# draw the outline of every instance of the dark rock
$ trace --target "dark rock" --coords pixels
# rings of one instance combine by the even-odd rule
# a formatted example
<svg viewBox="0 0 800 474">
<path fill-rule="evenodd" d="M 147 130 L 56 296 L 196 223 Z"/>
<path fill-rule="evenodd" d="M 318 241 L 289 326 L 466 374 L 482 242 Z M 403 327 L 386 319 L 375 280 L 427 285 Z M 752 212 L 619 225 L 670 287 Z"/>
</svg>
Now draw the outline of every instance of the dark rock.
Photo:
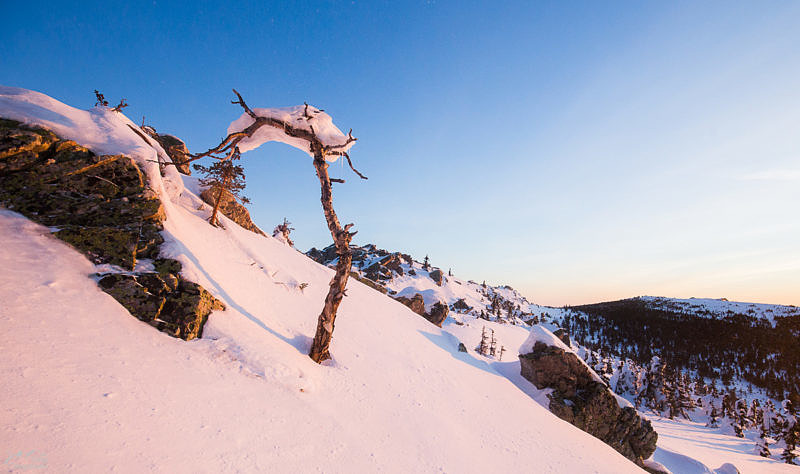
<svg viewBox="0 0 800 474">
<path fill-rule="evenodd" d="M 438 286 L 442 286 L 443 282 L 443 275 L 441 271 L 442 270 L 437 269 L 429 273 L 430 278 L 434 280 L 434 281 Z"/>
<path fill-rule="evenodd" d="M 453 310 L 466 312 L 472 310 L 473 308 L 467 304 L 463 298 L 461 298 L 456 301 L 452 306 L 453 306 Z"/>
<path fill-rule="evenodd" d="M 436 302 L 432 307 L 430 313 L 425 315 L 425 316 L 430 322 L 439 327 L 441 327 L 442 324 L 446 319 L 449 312 L 449 309 L 447 305 L 440 302 Z"/>
<path fill-rule="evenodd" d="M 215 309 L 224 309 L 221 303 L 201 287 L 178 276 L 182 266 L 175 260 L 158 258 L 163 238 L 161 234 L 165 217 L 164 208 L 156 193 L 148 189 L 145 177 L 134 160 L 122 155 L 98 155 L 72 141 L 62 140 L 47 130 L 29 127 L 15 121 L 0 119 L 0 204 L 10 208 L 41 224 L 58 228 L 54 235 L 74 247 L 96 263 L 109 263 L 133 270 L 139 258 L 154 259 L 155 272 L 103 275 L 97 284 L 117 300 L 135 317 L 171 334 L 187 340 L 200 336 L 208 314 Z"/>
<path fill-rule="evenodd" d="M 138 229 L 130 229 L 110 227 L 92 227 L 70 226 L 56 232 L 55 236 L 71 245 L 83 253 L 95 264 L 106 263 L 117 265 L 130 270 L 134 268 L 136 262 L 137 248 L 139 237 Z"/>
<path fill-rule="evenodd" d="M 163 275 L 153 272 L 132 275 L 126 274 L 105 274 L 98 283 L 101 289 L 112 296 L 135 317 L 171 335 L 187 340 L 201 337 L 203 327 L 211 311 L 225 309 L 223 304 L 199 285 L 171 274 Z M 171 278 L 179 283 L 175 285 L 170 283 Z"/>
<path fill-rule="evenodd" d="M 553 335 L 554 335 L 560 339 L 567 347 L 571 347 L 569 333 L 566 329 L 560 328 L 553 331 Z"/>
<path fill-rule="evenodd" d="M 320 250 L 313 248 L 307 252 L 308 256 L 316 261 L 321 264 L 326 265 L 330 264 L 332 261 L 338 257 L 334 243 L 322 250 Z"/>
<path fill-rule="evenodd" d="M 379 261 L 380 265 L 400 275 L 405 274 L 401 266 L 402 262 L 400 254 L 396 253 L 395 254 L 391 254 L 385 257 Z"/>
<path fill-rule="evenodd" d="M 160 274 L 170 274 L 178 275 L 182 269 L 182 264 L 178 261 L 173 259 L 163 258 L 159 258 L 154 260 L 153 264 L 156 271 Z"/>
<path fill-rule="evenodd" d="M 383 286 L 378 283 L 367 278 L 363 278 L 355 272 L 351 272 L 351 277 L 376 290 L 386 295 L 388 291 L 386 287 Z"/>
<path fill-rule="evenodd" d="M 552 388 L 549 407 L 550 411 L 579 428 L 600 439 L 628 458 L 642 466 L 642 460 L 650 457 L 655 450 L 657 435 L 649 422 L 630 407 L 620 408 L 615 397 L 606 385 L 596 380 L 588 369 L 575 354 L 537 341 L 531 353 L 520 355 L 521 375 L 540 389 Z"/>
<path fill-rule="evenodd" d="M 241 204 L 237 200 L 229 191 L 224 190 L 220 201 L 219 211 L 240 226 L 252 232 L 266 236 L 266 234 L 252 222 L 249 211 Z M 203 201 L 213 206 L 216 198 L 216 193 L 211 188 L 203 190 L 200 196 Z"/>
<path fill-rule="evenodd" d="M 414 312 L 420 315 L 425 316 L 425 306 L 423 296 L 417 292 L 414 297 L 410 299 L 406 297 L 400 297 L 394 298 L 398 301 L 402 303 L 408 307 Z"/>
<path fill-rule="evenodd" d="M 409 269 L 408 274 L 414 276 L 417 274 L 415 270 L 412 268 L 413 269 Z"/>
<path fill-rule="evenodd" d="M 435 303 L 432 307 L 430 313 L 425 311 L 425 305 L 423 296 L 417 292 L 412 299 L 405 297 L 396 297 L 395 299 L 407 306 L 414 312 L 422 316 L 429 321 L 437 326 L 441 327 L 441 325 L 447 317 L 449 310 L 448 306 L 440 302 Z"/>
<path fill-rule="evenodd" d="M 158 294 L 158 292 L 152 293 L 143 285 L 138 282 L 136 277 L 132 275 L 115 274 L 111 274 L 103 277 L 98 283 L 101 289 L 112 296 L 135 317 L 145 322 L 152 323 L 160 314 L 163 308 L 166 298 Z"/>
<path fill-rule="evenodd" d="M 467 349 L 465 345 L 464 344 L 460 342 L 458 347 L 458 351 L 466 353 L 467 351 Z"/>
<path fill-rule="evenodd" d="M 187 161 L 189 157 L 189 152 L 184 142 L 178 138 L 174 136 L 166 134 L 159 134 L 155 133 L 150 135 L 158 141 L 161 146 L 167 153 L 179 172 L 185 175 L 191 175 L 190 163 Z"/>
</svg>

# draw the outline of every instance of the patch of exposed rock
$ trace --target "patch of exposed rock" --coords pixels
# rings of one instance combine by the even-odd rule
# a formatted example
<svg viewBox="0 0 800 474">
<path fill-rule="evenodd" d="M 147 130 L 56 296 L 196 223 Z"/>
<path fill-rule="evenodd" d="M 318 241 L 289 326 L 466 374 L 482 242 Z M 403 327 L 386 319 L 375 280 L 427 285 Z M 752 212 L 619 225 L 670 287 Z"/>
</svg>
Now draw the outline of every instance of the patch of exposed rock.
<svg viewBox="0 0 800 474">
<path fill-rule="evenodd" d="M 531 353 L 520 355 L 521 375 L 540 389 L 551 388 L 549 410 L 559 417 L 603 441 L 628 458 L 642 466 L 643 460 L 649 458 L 656 449 L 657 434 L 648 420 L 642 417 L 631 407 L 620 408 L 616 398 L 606 385 L 598 381 L 574 353 L 540 342 L 536 342 Z"/>
<path fill-rule="evenodd" d="M 444 279 L 443 275 L 440 269 L 436 269 L 429 273 L 430 278 L 439 286 L 443 286 Z"/>
<path fill-rule="evenodd" d="M 249 212 L 228 190 L 222 190 L 223 192 L 220 202 L 219 211 L 224 215 L 243 228 L 255 233 L 266 236 L 266 234 L 252 222 Z M 202 191 L 200 195 L 201 199 L 209 205 L 213 206 L 216 198 L 216 192 L 210 188 Z"/>
<path fill-rule="evenodd" d="M 394 298 L 408 307 L 414 312 L 422 316 L 436 326 L 440 327 L 447 317 L 449 310 L 448 306 L 440 302 L 435 303 L 432 307 L 430 312 L 426 312 L 423 296 L 418 293 L 411 298 L 404 297 L 402 296 Z"/>
<path fill-rule="evenodd" d="M 174 260 L 163 259 L 155 265 L 163 272 L 144 272 L 132 274 L 101 274 L 98 284 L 107 293 L 111 295 L 133 315 L 139 319 L 175 337 L 190 340 L 202 336 L 203 327 L 211 311 L 225 309 L 221 302 L 215 298 L 200 285 L 181 278 L 176 274 L 180 271 L 180 263 Z"/>
<path fill-rule="evenodd" d="M 188 160 L 190 153 L 185 143 L 175 136 L 167 134 L 159 134 L 152 126 L 143 126 L 142 130 L 157 141 L 166 152 L 179 172 L 186 175 L 191 175 L 191 171 L 190 164 Z"/>
<path fill-rule="evenodd" d="M 26 126 L 16 121 L 0 119 L 0 205 L 24 215 L 31 220 L 55 229 L 54 235 L 77 249 L 97 264 L 112 264 L 133 272 L 138 259 L 154 259 L 158 273 L 103 274 L 99 287 L 113 296 L 137 318 L 146 321 L 176 337 L 191 339 L 199 336 L 209 313 L 215 309 L 223 309 L 222 304 L 201 287 L 180 277 L 180 262 L 158 258 L 163 238 L 160 233 L 166 218 L 162 204 L 155 192 L 148 187 L 146 177 L 132 158 L 122 155 L 98 155 L 72 141 L 61 139 L 48 130 Z"/>
</svg>

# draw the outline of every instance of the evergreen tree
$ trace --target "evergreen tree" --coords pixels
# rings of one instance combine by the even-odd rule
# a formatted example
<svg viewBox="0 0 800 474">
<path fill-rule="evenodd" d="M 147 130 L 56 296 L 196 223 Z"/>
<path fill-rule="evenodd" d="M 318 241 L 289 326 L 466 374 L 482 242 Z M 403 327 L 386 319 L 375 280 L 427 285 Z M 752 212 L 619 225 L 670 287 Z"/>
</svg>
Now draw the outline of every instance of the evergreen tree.
<svg viewBox="0 0 800 474">
<path fill-rule="evenodd" d="M 284 217 L 283 223 L 276 226 L 273 232 L 273 237 L 277 238 L 292 247 L 295 246 L 293 242 L 290 238 L 290 232 L 296 229 L 290 227 L 291 223 Z M 359 264 L 363 265 L 363 261 Z"/>
<path fill-rule="evenodd" d="M 249 203 L 248 199 L 239 194 L 245 189 L 245 180 L 244 171 L 241 166 L 232 164 L 234 161 L 239 159 L 240 155 L 237 147 L 229 158 L 217 161 L 208 167 L 197 164 L 193 165 L 194 169 L 204 174 L 206 176 L 199 181 L 201 185 L 211 188 L 214 196 L 214 204 L 211 215 L 209 219 L 209 223 L 214 226 L 218 226 L 218 222 L 217 215 L 223 195 L 227 192 L 237 199 L 244 203 Z"/>
<path fill-rule="evenodd" d="M 788 426 L 783 435 L 783 439 L 785 443 L 785 447 L 781 455 L 781 459 L 788 464 L 794 464 L 798 456 L 796 449 L 799 435 L 798 430 L 798 424 L 795 422 Z"/>
<path fill-rule="evenodd" d="M 771 454 L 769 449 L 769 445 L 768 436 L 764 427 L 762 425 L 760 432 L 759 438 L 756 442 L 756 448 L 755 453 L 763 457 L 770 457 Z"/>
<path fill-rule="evenodd" d="M 718 421 L 719 417 L 719 413 L 715 405 L 713 399 L 710 403 L 708 418 L 707 427 L 715 428 L 719 427 Z"/>
</svg>

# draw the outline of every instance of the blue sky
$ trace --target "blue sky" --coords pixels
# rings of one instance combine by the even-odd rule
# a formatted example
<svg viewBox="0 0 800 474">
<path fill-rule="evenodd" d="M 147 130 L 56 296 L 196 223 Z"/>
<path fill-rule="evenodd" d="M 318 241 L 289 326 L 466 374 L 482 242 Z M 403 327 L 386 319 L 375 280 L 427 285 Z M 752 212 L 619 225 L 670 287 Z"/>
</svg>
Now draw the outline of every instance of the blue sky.
<svg viewBox="0 0 800 474">
<path fill-rule="evenodd" d="M 235 87 L 253 107 L 289 106 L 307 101 L 328 111 L 344 131 L 352 127 L 359 140 L 351 153 L 357 167 L 371 179 L 361 182 L 348 170 L 332 165 L 332 174 L 348 180 L 334 189 L 334 203 L 342 221 L 356 223 L 357 241 L 425 257 L 462 277 L 512 285 L 537 302 L 552 305 L 574 304 L 641 295 L 714 297 L 800 305 L 800 4 L 789 2 L 235 2 L 33 2 L 8 4 L 0 21 L 0 84 L 39 90 L 76 107 L 90 108 L 95 87 L 113 101 L 128 98 L 127 116 L 183 138 L 194 152 L 216 145 L 240 110 L 229 103 Z M 243 155 L 254 219 L 269 230 L 286 216 L 295 226 L 294 240 L 302 250 L 330 243 L 319 202 L 319 185 L 307 155 L 283 145 L 270 144 Z"/>
</svg>

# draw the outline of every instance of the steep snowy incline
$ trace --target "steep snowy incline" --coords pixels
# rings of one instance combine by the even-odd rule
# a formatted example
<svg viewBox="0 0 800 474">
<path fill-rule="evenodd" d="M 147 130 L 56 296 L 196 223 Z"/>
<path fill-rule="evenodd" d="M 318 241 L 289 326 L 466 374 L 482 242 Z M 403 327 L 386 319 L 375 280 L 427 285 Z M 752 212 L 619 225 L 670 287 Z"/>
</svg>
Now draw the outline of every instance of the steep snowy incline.
<svg viewBox="0 0 800 474">
<path fill-rule="evenodd" d="M 638 468 L 606 445 L 550 414 L 483 360 L 457 352 L 457 339 L 381 294 L 353 280 L 341 308 L 332 345 L 333 362 L 320 367 L 306 355 L 332 271 L 272 238 L 258 236 L 223 218 L 225 229 L 213 228 L 203 219 L 210 213 L 169 166 L 163 180 L 154 161 L 161 150 L 138 143 L 126 117 L 106 110 L 78 111 L 35 92 L 4 88 L 0 90 L 0 116 L 53 127 L 56 132 L 103 153 L 129 153 L 145 168 L 166 209 L 164 254 L 182 261 L 184 276 L 201 284 L 228 305 L 228 311 L 212 313 L 202 339 L 187 343 L 167 336 L 136 320 L 86 276 L 97 270 L 78 253 L 47 235 L 49 230 L 6 210 L 0 214 L 0 266 L 10 270 L 0 273 L 0 348 L 6 356 L 0 362 L 1 446 L 11 452 L 36 450 L 52 472 L 145 471 L 161 472 L 310 471 L 339 472 L 640 472 Z"/>
</svg>

